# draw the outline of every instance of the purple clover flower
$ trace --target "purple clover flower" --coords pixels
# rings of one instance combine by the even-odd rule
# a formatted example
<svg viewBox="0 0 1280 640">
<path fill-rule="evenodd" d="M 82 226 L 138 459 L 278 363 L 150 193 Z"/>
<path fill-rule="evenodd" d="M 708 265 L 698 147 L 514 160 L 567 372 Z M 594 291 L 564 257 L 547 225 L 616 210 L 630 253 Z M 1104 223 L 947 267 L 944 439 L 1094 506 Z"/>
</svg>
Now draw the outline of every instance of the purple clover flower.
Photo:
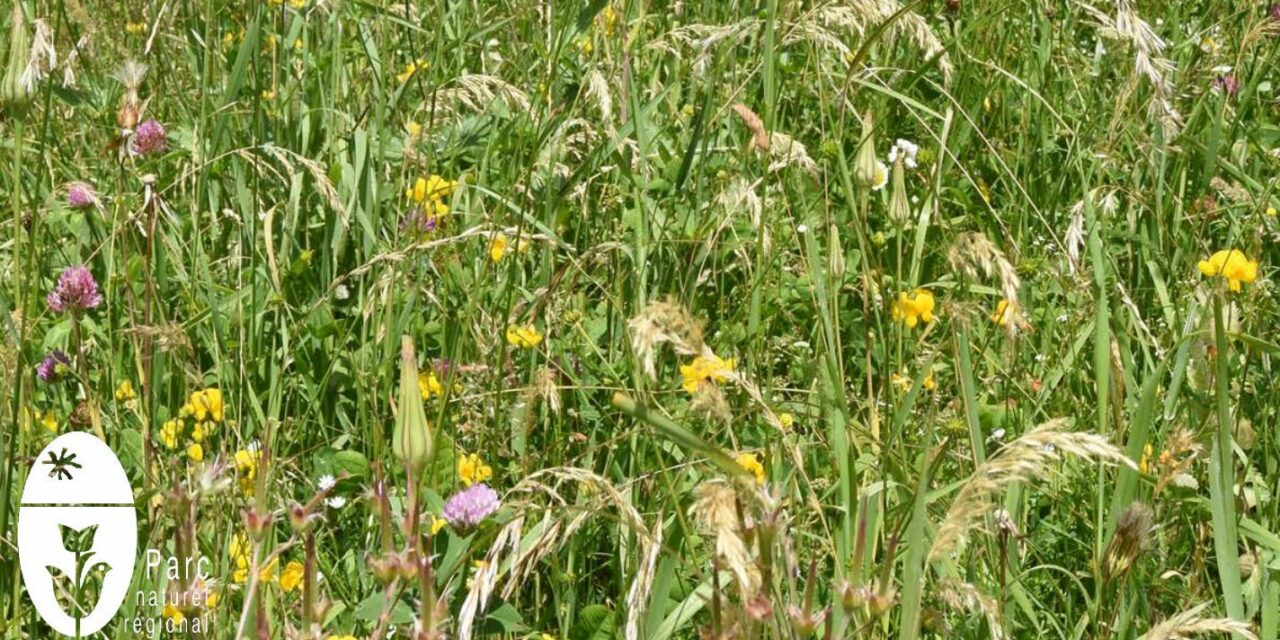
<svg viewBox="0 0 1280 640">
<path fill-rule="evenodd" d="M 97 283 L 89 269 L 84 266 L 72 266 L 63 271 L 54 290 L 48 294 L 46 300 L 50 308 L 57 313 L 76 312 L 94 308 L 102 302 L 102 297 L 99 292 Z"/>
<path fill-rule="evenodd" d="M 1269 13 L 1271 19 L 1276 21 L 1280 21 L 1280 3 L 1271 5 Z"/>
<path fill-rule="evenodd" d="M 429 235 L 438 228 L 440 220 L 435 216 L 427 214 L 423 209 L 415 207 L 407 212 L 401 217 L 400 224 L 401 231 L 412 237 L 419 238 Z"/>
<path fill-rule="evenodd" d="M 486 518 L 497 510 L 501 504 L 496 492 L 484 483 L 478 483 L 453 494 L 446 502 L 443 508 L 444 519 L 454 528 L 461 531 L 468 531 L 475 528 Z"/>
<path fill-rule="evenodd" d="M 155 119 L 150 119 L 141 123 L 136 129 L 130 145 L 130 150 L 134 155 L 141 156 L 150 155 L 164 152 L 167 148 L 166 131 L 163 125 Z"/>
<path fill-rule="evenodd" d="M 1234 75 L 1230 74 L 1219 75 L 1213 82 L 1212 85 L 1213 90 L 1224 93 L 1228 96 L 1235 96 L 1239 89 L 1239 82 Z"/>
<path fill-rule="evenodd" d="M 66 201 L 68 206 L 75 209 L 83 209 L 95 206 L 98 202 L 98 198 L 95 190 L 92 185 L 85 182 L 73 182 L 68 186 L 67 197 Z"/>
<path fill-rule="evenodd" d="M 48 353 L 37 367 L 37 375 L 40 380 L 47 383 L 55 382 L 62 376 L 59 367 L 69 367 L 70 363 L 69 357 L 63 352 L 59 350 L 54 350 Z"/>
</svg>

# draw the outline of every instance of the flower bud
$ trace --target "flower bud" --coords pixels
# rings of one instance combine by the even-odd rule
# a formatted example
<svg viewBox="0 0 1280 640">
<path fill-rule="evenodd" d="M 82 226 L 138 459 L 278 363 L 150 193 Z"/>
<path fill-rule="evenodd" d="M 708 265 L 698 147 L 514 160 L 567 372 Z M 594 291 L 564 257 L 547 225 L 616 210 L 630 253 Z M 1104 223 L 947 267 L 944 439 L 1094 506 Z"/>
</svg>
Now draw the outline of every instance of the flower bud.
<svg viewBox="0 0 1280 640">
<path fill-rule="evenodd" d="M 414 477 L 424 469 L 430 458 L 432 447 L 432 434 L 424 412 L 418 382 L 418 372 L 413 340 L 408 336 L 402 336 L 401 377 L 399 399 L 399 410 L 393 435 L 392 449 L 395 456 L 404 463 Z"/>
<path fill-rule="evenodd" d="M 910 204 L 905 185 L 904 164 L 901 160 L 893 163 L 892 174 L 893 189 L 891 193 L 889 208 L 889 217 L 896 225 L 903 226 L 910 222 L 911 215 Z"/>
<path fill-rule="evenodd" d="M 869 110 L 863 115 L 861 132 L 862 138 L 854 168 L 855 178 L 862 187 L 868 188 L 877 182 L 878 163 L 875 152 L 875 142 L 873 133 L 874 125 L 872 114 Z"/>
<path fill-rule="evenodd" d="M 32 83 L 24 82 L 23 76 L 30 62 L 30 39 L 26 26 L 25 13 L 21 2 L 13 2 L 11 10 L 11 21 L 9 39 L 9 54 L 2 84 L 0 88 L 0 104 L 7 108 L 22 107 L 30 100 L 34 87 Z"/>
</svg>

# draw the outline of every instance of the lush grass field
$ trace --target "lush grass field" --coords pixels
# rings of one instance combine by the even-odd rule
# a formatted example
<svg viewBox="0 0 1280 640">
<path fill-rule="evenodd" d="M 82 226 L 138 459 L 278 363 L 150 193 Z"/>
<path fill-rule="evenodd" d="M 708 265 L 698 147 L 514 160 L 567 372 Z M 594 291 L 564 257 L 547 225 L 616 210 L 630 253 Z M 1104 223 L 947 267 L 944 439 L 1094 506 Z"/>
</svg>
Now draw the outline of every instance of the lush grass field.
<svg viewBox="0 0 1280 640">
<path fill-rule="evenodd" d="M 1280 226 L 1280 8 L 1251 0 L 920 0 L 691 1 L 5 0 L 0 129 L 1 262 L 0 639 L 51 637 L 28 597 L 15 543 L 21 491 L 41 452 L 60 432 L 91 431 L 116 450 L 136 492 L 139 559 L 123 609 L 99 637 L 326 638 L 942 638 L 1165 639 L 1201 634 L 1277 640 L 1280 614 L 1280 446 L 1274 269 Z M 58 582 L 66 611 L 91 611 L 102 577 Z"/>
</svg>

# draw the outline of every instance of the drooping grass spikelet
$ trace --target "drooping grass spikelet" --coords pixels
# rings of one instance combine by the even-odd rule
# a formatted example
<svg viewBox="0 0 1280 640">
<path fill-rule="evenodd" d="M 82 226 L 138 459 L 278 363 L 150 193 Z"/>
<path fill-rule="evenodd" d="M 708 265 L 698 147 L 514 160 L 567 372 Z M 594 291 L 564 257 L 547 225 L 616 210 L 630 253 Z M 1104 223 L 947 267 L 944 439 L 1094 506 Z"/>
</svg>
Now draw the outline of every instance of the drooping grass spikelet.
<svg viewBox="0 0 1280 640">
<path fill-rule="evenodd" d="M 1097 434 L 1065 431 L 1070 420 L 1059 418 L 1043 423 L 1007 445 L 978 468 L 960 490 L 938 528 L 928 555 L 931 561 L 949 557 L 972 533 L 985 531 L 987 518 L 994 508 L 993 495 L 1013 482 L 1030 482 L 1041 479 L 1049 473 L 1051 465 L 1069 455 L 1108 464 L 1121 464 L 1136 469 L 1136 464 L 1125 456 L 1119 449 Z"/>
</svg>

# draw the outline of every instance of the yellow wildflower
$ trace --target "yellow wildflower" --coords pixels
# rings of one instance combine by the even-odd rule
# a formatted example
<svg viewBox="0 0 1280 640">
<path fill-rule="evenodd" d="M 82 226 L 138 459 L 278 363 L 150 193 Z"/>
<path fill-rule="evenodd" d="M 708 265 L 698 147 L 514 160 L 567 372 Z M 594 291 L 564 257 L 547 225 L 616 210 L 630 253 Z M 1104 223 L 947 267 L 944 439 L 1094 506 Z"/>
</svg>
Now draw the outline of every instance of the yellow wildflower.
<svg viewBox="0 0 1280 640">
<path fill-rule="evenodd" d="M 182 422 L 176 419 L 171 419 L 162 424 L 160 433 L 162 442 L 167 449 L 172 450 L 177 448 L 179 436 L 182 430 Z"/>
<path fill-rule="evenodd" d="M 425 70 L 429 64 L 424 60 L 420 59 L 416 61 L 411 61 L 406 64 L 403 71 L 396 76 L 399 83 L 403 84 L 407 82 L 419 71 Z"/>
<path fill-rule="evenodd" d="M 134 34 L 141 33 L 146 30 L 146 24 L 143 22 L 130 21 L 126 23 L 126 29 L 127 33 Z"/>
<path fill-rule="evenodd" d="M 234 458 L 237 480 L 242 493 L 248 496 L 254 495 L 256 477 L 260 458 L 259 453 L 246 450 L 240 450 L 235 453 Z"/>
<path fill-rule="evenodd" d="M 744 470 L 754 475 L 755 479 L 758 484 L 764 484 L 766 475 L 765 470 L 759 458 L 754 453 L 741 453 L 735 458 L 735 462 Z"/>
<path fill-rule="evenodd" d="M 418 384 L 421 397 L 424 401 L 443 394 L 443 386 L 436 375 L 434 371 L 419 372 L 418 379 Z"/>
<path fill-rule="evenodd" d="M 210 420 L 214 422 L 222 422 L 224 415 L 224 404 L 221 391 L 216 388 L 208 388 L 191 394 L 189 402 L 192 408 L 192 414 L 196 419 L 201 421 Z"/>
<path fill-rule="evenodd" d="M 420 137 L 422 129 L 421 125 L 419 123 L 411 121 L 407 123 L 406 128 L 409 138 L 416 138 Z"/>
<path fill-rule="evenodd" d="M 206 431 L 205 425 L 210 424 L 205 422 L 199 422 L 194 425 L 191 434 L 192 440 L 196 442 L 202 442 L 206 436 L 205 429 Z"/>
<path fill-rule="evenodd" d="M 286 566 L 279 579 L 280 587 L 287 592 L 292 591 L 298 588 L 302 582 L 304 570 L 303 564 L 297 561 L 291 561 Z"/>
<path fill-rule="evenodd" d="M 1220 276 L 1227 280 L 1229 291 L 1238 292 L 1241 288 L 1241 283 L 1252 283 L 1257 277 L 1258 263 L 1247 258 L 1242 251 L 1235 249 L 1231 249 L 1216 252 L 1207 260 L 1199 261 L 1198 268 L 1202 274 L 1209 277 Z"/>
<path fill-rule="evenodd" d="M 512 325 L 507 328 L 506 333 L 506 338 L 508 343 L 514 346 L 525 349 L 531 349 L 540 344 L 543 339 L 543 335 L 531 324 L 523 325 Z"/>
<path fill-rule="evenodd" d="M 1277 216 L 1277 209 L 1273 206 L 1269 206 L 1264 213 L 1269 217 L 1273 217 Z"/>
<path fill-rule="evenodd" d="M 406 190 L 406 197 L 416 203 L 420 204 L 429 200 L 434 201 L 439 201 L 450 195 L 456 186 L 456 181 L 448 180 L 438 175 L 432 175 L 426 178 L 418 177 L 410 188 Z M 420 132 L 420 126 L 410 122 L 410 135 L 415 138 Z"/>
<path fill-rule="evenodd" d="M 504 234 L 498 234 L 490 241 L 489 252 L 490 259 L 495 263 L 501 261 L 507 252 L 508 240 Z"/>
<path fill-rule="evenodd" d="M 174 625 L 181 625 L 185 620 L 185 615 L 176 607 L 172 604 L 165 604 L 162 615 L 167 619 L 171 620 Z"/>
<path fill-rule="evenodd" d="M 905 292 L 900 293 L 892 308 L 893 319 L 902 321 L 909 328 L 915 328 L 919 322 L 930 323 L 935 319 L 934 311 L 935 299 L 930 291 L 923 289 L 917 289 L 909 293 Z"/>
<path fill-rule="evenodd" d="M 41 418 L 41 423 L 49 432 L 56 434 L 59 429 L 57 421 L 52 409 L 47 409 L 43 414 Z"/>
<path fill-rule="evenodd" d="M 928 391 L 933 391 L 936 387 L 936 383 L 932 372 L 930 372 L 923 381 L 922 384 L 923 388 Z"/>
<path fill-rule="evenodd" d="M 688 364 L 680 366 L 680 372 L 683 379 L 682 387 L 690 394 L 696 393 L 701 384 L 708 381 L 717 382 L 723 382 L 728 379 L 728 375 L 734 371 L 737 362 L 733 358 L 723 359 L 713 354 L 709 356 L 698 356 Z"/>
<path fill-rule="evenodd" d="M 447 520 L 443 519 L 432 514 L 430 516 L 430 531 L 432 536 L 438 535 L 440 531 L 444 529 L 448 524 Z"/>
<path fill-rule="evenodd" d="M 793 415 L 789 412 L 778 414 L 778 421 L 784 429 L 791 429 L 794 425 L 795 419 Z"/>
<path fill-rule="evenodd" d="M 306 4 L 306 0 L 290 0 L 290 4 L 292 8 L 301 10 L 299 9 L 305 8 Z"/>
<path fill-rule="evenodd" d="M 617 13 L 611 4 L 607 4 L 600 12 L 598 19 L 606 36 L 612 36 L 616 28 L 618 17 Z"/>
<path fill-rule="evenodd" d="M 898 387 L 901 391 L 905 392 L 909 390 L 911 385 L 911 379 L 907 376 L 897 372 L 894 372 L 891 376 L 890 382 L 894 386 Z"/>
<path fill-rule="evenodd" d="M 1001 299 L 993 313 L 990 316 L 991 321 L 996 324 L 1004 326 L 1008 326 L 1016 319 L 1018 308 L 1016 303 L 1012 303 L 1007 299 Z"/>
<path fill-rule="evenodd" d="M 117 386 L 115 390 L 114 395 L 117 401 L 126 401 L 135 399 L 137 396 L 130 380 L 124 378 Z"/>
<path fill-rule="evenodd" d="M 199 462 L 203 460 L 203 449 L 201 445 L 194 442 L 193 444 L 189 445 L 186 451 L 188 458 L 195 462 Z"/>
<path fill-rule="evenodd" d="M 457 470 L 460 481 L 466 486 L 469 487 L 477 483 L 482 483 L 490 479 L 493 473 L 491 467 L 480 459 L 476 453 L 468 454 L 463 453 L 458 459 L 457 466 Z"/>
</svg>

